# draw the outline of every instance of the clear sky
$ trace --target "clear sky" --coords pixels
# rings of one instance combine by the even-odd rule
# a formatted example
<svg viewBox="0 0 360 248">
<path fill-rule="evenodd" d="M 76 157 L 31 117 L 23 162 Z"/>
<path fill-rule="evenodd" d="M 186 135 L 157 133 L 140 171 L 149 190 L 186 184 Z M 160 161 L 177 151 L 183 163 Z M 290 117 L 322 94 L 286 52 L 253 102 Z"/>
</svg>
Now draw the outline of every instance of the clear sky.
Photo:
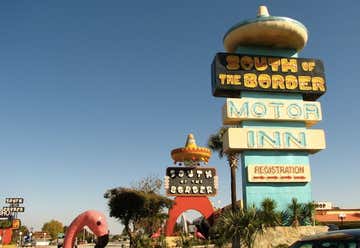
<svg viewBox="0 0 360 248">
<path fill-rule="evenodd" d="M 327 149 L 311 156 L 313 200 L 331 201 L 342 208 L 360 208 L 359 155 L 360 136 L 358 127 L 360 119 L 359 101 L 360 85 L 359 79 L 360 1 L 355 0 L 331 1 L 242 1 L 238 0 L 126 1 L 111 0 L 103 1 L 82 0 L 72 1 L 25 1 L 13 0 L 0 2 L 0 158 L 1 180 L 0 200 L 4 206 L 5 197 L 24 197 L 26 212 L 19 215 L 25 225 L 39 229 L 46 220 L 57 219 L 68 225 L 77 214 L 88 209 L 97 209 L 109 214 L 103 192 L 112 187 L 126 186 L 148 175 L 163 177 L 167 166 L 172 165 L 170 149 L 183 146 L 188 133 L 194 132 L 198 145 L 206 145 L 207 137 L 221 126 L 221 107 L 225 99 L 211 96 L 210 65 L 216 52 L 223 52 L 222 38 L 226 31 L 237 22 L 255 17 L 259 5 L 266 4 L 271 15 L 291 17 L 303 23 L 309 29 L 309 42 L 299 57 L 323 59 L 329 91 L 318 100 L 322 103 L 324 120 L 315 127 L 326 130 Z M 220 160 L 214 155 L 209 164 L 217 167 L 220 181 L 219 196 L 212 198 L 216 206 L 230 203 L 229 170 L 224 160 Z M 113 234 L 123 228 L 112 218 L 109 226 Z M 241 195 L 240 170 L 238 174 L 238 199 Z"/>
</svg>

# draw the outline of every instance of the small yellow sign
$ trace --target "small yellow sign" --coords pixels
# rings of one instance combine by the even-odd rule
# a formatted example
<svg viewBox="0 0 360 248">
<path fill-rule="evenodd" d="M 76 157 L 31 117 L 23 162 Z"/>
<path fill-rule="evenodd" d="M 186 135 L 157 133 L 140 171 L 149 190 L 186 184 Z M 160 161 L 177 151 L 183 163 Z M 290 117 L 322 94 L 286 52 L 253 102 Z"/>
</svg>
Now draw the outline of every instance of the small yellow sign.
<svg viewBox="0 0 360 248">
<path fill-rule="evenodd" d="M 12 229 L 19 229 L 21 225 L 21 223 L 20 219 L 15 219 L 13 220 L 12 221 Z"/>
</svg>

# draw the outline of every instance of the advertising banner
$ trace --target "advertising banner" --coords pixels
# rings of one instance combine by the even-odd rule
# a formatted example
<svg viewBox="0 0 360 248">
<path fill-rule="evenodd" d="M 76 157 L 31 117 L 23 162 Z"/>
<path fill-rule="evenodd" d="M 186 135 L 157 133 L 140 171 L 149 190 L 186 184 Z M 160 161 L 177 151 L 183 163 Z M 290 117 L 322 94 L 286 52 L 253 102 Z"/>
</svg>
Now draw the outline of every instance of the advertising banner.
<svg viewBox="0 0 360 248">
<path fill-rule="evenodd" d="M 167 196 L 213 196 L 217 194 L 217 189 L 218 187 L 217 182 L 218 178 L 216 175 L 216 169 L 213 167 L 203 167 L 198 166 L 194 167 L 168 167 L 166 171 L 165 184 L 165 188 Z"/>
<path fill-rule="evenodd" d="M 217 53 L 212 64 L 212 91 L 214 96 L 219 97 L 239 97 L 241 91 L 279 92 L 277 93 L 301 93 L 305 100 L 315 100 L 326 92 L 326 86 L 323 62 L 317 59 L 307 58 L 286 58 L 282 57 L 247 55 L 243 54 Z"/>
</svg>

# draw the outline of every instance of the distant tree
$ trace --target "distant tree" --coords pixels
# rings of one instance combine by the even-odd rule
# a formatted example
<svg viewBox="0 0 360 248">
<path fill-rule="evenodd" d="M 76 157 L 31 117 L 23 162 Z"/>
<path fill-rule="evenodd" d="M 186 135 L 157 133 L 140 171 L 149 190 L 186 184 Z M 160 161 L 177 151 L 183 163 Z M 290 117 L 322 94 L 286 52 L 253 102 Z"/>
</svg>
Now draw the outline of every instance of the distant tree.
<svg viewBox="0 0 360 248">
<path fill-rule="evenodd" d="M 157 202 L 157 195 L 159 195 L 162 184 L 162 180 L 155 176 L 148 176 L 137 182 L 133 182 L 131 188 L 138 191 L 144 192 L 148 197 L 153 198 L 152 201 Z M 151 216 L 145 217 L 138 221 L 137 224 L 138 228 L 141 228 L 145 234 L 150 235 L 158 230 L 158 229 L 167 218 L 169 216 L 165 213 L 160 211 L 156 212 L 156 209 Z"/>
<path fill-rule="evenodd" d="M 163 209 L 171 207 L 173 201 L 168 198 L 157 194 L 153 187 L 149 187 L 145 184 L 147 186 L 142 189 L 126 188 L 121 187 L 112 189 L 105 192 L 104 197 L 108 200 L 108 204 L 110 211 L 110 216 L 116 218 L 124 225 L 124 229 L 130 240 L 130 247 L 137 247 L 140 242 L 136 239 L 145 235 L 143 234 L 149 235 L 157 229 L 161 223 L 161 222 L 167 215 L 163 213 Z"/>
<path fill-rule="evenodd" d="M 131 188 L 137 190 L 142 191 L 146 193 L 155 193 L 159 194 L 162 184 L 162 180 L 157 177 L 153 176 L 149 176 L 144 178 L 139 181 L 135 182 L 132 183 Z"/>
<path fill-rule="evenodd" d="M 52 239 L 56 239 L 59 233 L 63 233 L 64 228 L 62 223 L 56 220 L 51 220 L 51 221 L 44 223 L 42 227 L 42 231 L 47 233 L 47 235 L 50 235 Z"/>
<path fill-rule="evenodd" d="M 76 236 L 78 241 L 85 241 L 90 243 L 94 238 L 93 236 L 94 236 L 91 232 L 87 231 L 87 229 L 86 228 L 82 228 L 77 234 Z M 66 233 L 66 229 L 65 232 L 63 233 Z"/>
</svg>

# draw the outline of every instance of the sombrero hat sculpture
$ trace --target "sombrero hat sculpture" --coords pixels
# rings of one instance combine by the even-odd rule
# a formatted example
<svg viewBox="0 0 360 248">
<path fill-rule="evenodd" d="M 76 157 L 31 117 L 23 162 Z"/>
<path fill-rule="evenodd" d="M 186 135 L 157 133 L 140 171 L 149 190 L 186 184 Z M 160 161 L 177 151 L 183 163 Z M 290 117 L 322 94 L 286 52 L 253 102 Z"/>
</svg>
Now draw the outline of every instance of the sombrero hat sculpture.
<svg viewBox="0 0 360 248">
<path fill-rule="evenodd" d="M 291 18 L 274 16 L 270 16 L 266 6 L 260 6 L 258 12 L 256 19 L 250 19 L 239 23 L 230 28 L 223 38 L 224 46 L 227 52 L 235 52 L 239 46 L 258 46 L 274 48 L 279 48 L 292 49 L 299 51 L 304 48 L 308 39 L 308 32 L 305 26 L 301 23 Z"/>
</svg>

